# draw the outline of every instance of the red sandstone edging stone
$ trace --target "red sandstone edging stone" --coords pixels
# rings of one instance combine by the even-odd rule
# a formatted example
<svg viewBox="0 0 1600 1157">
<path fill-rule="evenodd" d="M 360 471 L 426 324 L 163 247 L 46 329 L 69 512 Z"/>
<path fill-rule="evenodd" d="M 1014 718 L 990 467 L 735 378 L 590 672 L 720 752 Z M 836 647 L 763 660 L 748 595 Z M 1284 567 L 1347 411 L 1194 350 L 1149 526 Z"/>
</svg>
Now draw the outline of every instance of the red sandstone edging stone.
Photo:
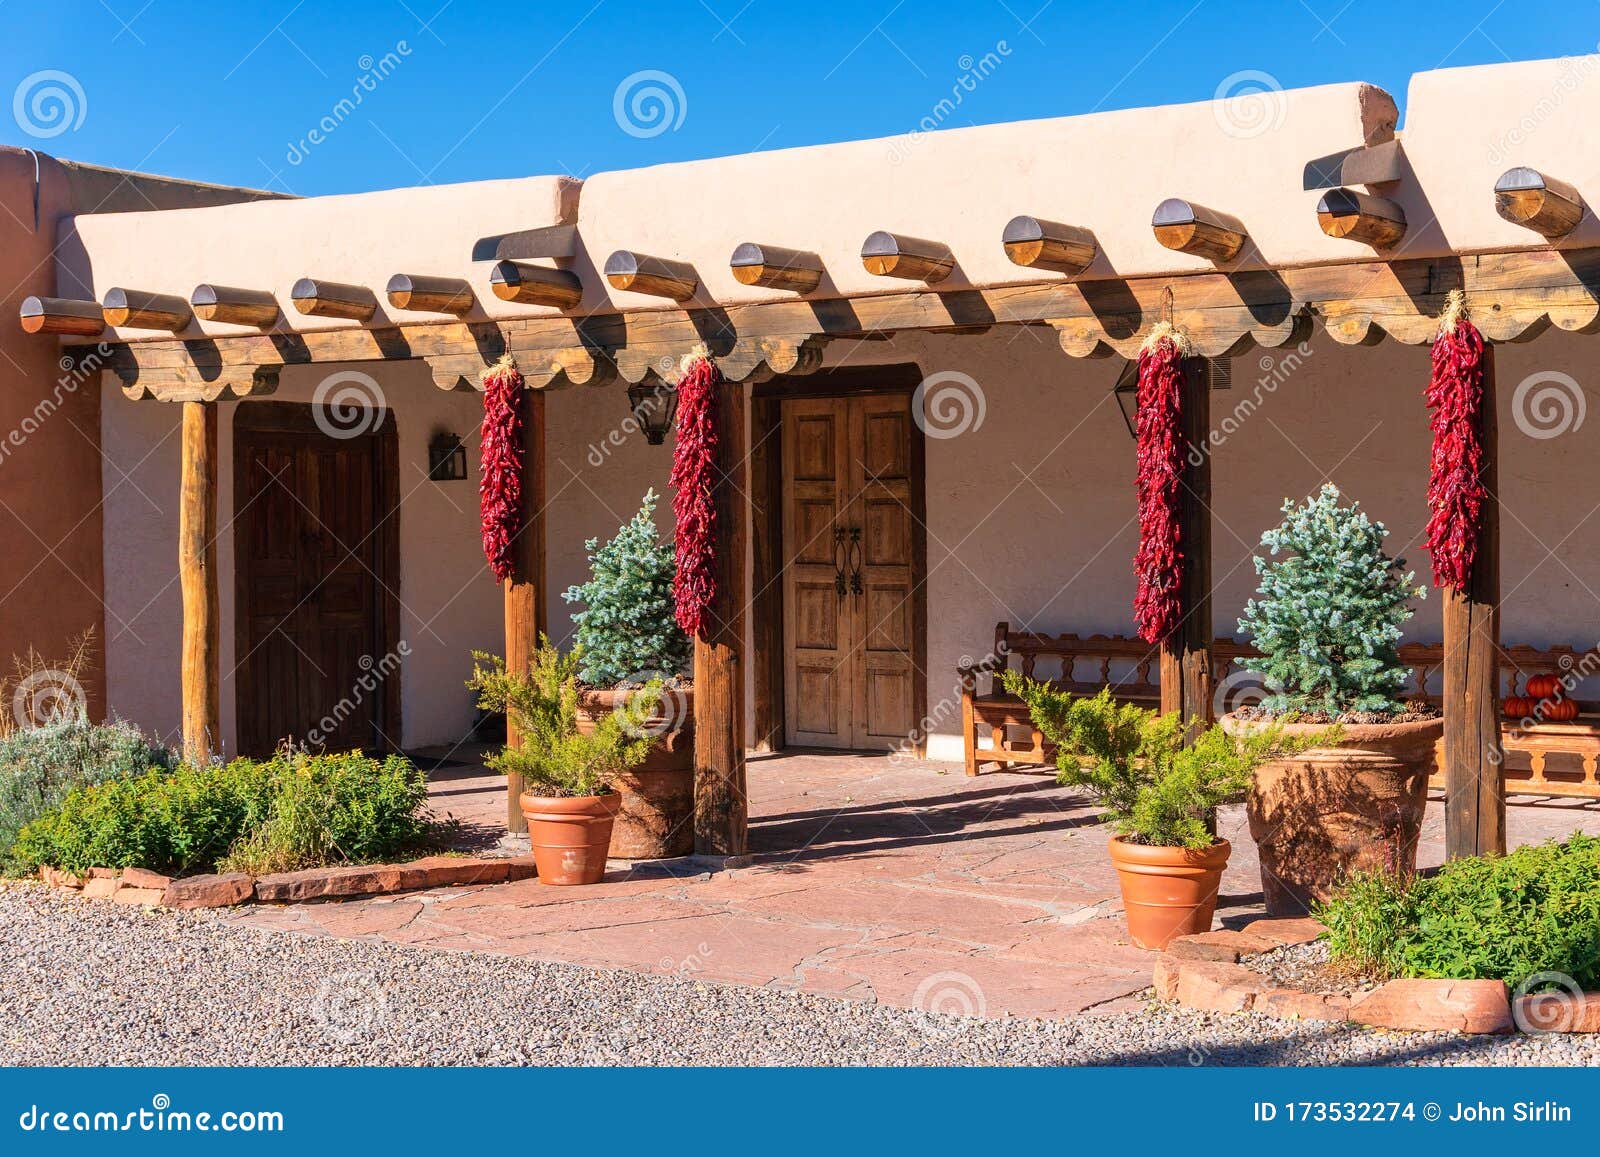
<svg viewBox="0 0 1600 1157">
<path fill-rule="evenodd" d="M 1518 997 L 1514 1003 L 1513 1018 L 1517 1026 L 1526 1032 L 1547 1033 L 1551 1032 L 1590 1033 L 1600 1032 L 1600 992 L 1575 993 L 1551 992 Z"/>
<path fill-rule="evenodd" d="M 438 855 L 400 864 L 344 865 L 273 874 L 254 879 L 244 873 L 173 878 L 140 868 L 117 869 L 89 868 L 84 877 L 41 866 L 40 879 L 54 887 L 81 891 L 84 896 L 123 903 L 183 909 L 226 907 L 251 901 L 289 903 L 328 898 L 347 898 L 455 886 L 495 884 L 532 878 L 537 873 L 531 856 L 487 859 Z"/>
<path fill-rule="evenodd" d="M 1519 999 L 1518 1020 L 1514 1022 L 1506 985 L 1502 981 L 1409 979 L 1391 981 L 1367 993 L 1354 996 L 1314 993 L 1282 985 L 1237 962 L 1243 957 L 1273 948 L 1312 942 L 1325 930 L 1317 921 L 1301 918 L 1257 920 L 1241 931 L 1221 930 L 1175 939 L 1157 962 L 1153 982 L 1158 996 L 1203 1011 L 1232 1012 L 1253 1011 L 1276 1017 L 1355 1022 L 1371 1026 L 1413 1031 L 1453 1031 L 1477 1034 L 1512 1032 L 1518 1023 L 1552 1027 L 1567 1022 L 1595 1027 L 1568 1031 L 1600 1031 L 1600 993 L 1573 1001 L 1573 1011 L 1524 1003 L 1560 999 L 1561 993 Z"/>
</svg>

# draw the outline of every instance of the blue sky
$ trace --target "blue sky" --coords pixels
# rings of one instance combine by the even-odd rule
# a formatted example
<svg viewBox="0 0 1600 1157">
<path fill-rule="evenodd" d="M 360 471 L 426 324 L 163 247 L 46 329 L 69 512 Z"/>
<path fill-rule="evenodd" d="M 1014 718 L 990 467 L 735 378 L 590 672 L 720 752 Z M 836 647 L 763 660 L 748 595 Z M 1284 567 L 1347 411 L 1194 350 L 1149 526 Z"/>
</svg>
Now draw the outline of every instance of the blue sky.
<svg viewBox="0 0 1600 1157">
<path fill-rule="evenodd" d="M 0 141 L 101 164 L 312 194 L 558 172 L 587 175 L 600 170 L 909 131 L 956 91 L 961 102 L 937 120 L 948 127 L 1210 98 L 1228 84 L 1294 87 L 1357 79 L 1380 84 L 1403 102 L 1407 78 L 1415 70 L 1589 53 L 1600 35 L 1600 3 L 1490 0 L 1397 4 L 1393 0 L 1135 3 L 998 0 L 819 3 L 737 0 L 643 3 L 632 0 L 492 4 L 439 0 L 191 4 L 167 0 L 58 0 L 43 5 L 1 0 L 0 95 L 12 94 L 10 113 L 0 118 Z"/>
</svg>

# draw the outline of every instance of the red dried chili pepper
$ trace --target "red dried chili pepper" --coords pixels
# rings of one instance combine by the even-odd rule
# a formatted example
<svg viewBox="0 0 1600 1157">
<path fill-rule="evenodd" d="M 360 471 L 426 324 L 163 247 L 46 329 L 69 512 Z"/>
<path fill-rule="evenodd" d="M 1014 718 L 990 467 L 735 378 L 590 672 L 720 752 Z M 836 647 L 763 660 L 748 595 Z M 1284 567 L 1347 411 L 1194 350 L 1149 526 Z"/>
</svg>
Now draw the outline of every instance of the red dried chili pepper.
<svg viewBox="0 0 1600 1157">
<path fill-rule="evenodd" d="M 523 377 L 508 355 L 484 374 L 484 415 L 481 428 L 480 516 L 483 551 L 497 580 L 506 580 L 514 570 L 515 540 L 522 528 Z"/>
<path fill-rule="evenodd" d="M 1137 484 L 1140 539 L 1134 565 L 1137 587 L 1134 609 L 1139 636 L 1148 643 L 1161 644 L 1177 630 L 1183 618 L 1181 591 L 1185 575 L 1185 556 L 1179 512 L 1185 465 L 1181 423 L 1183 384 L 1182 353 L 1177 338 L 1162 334 L 1140 352 L 1137 401 Z"/>
<path fill-rule="evenodd" d="M 1459 290 L 1453 292 L 1431 354 L 1431 377 L 1424 397 L 1433 412 L 1430 423 L 1433 437 L 1427 498 L 1430 514 L 1426 534 L 1435 586 L 1467 590 L 1479 548 L 1482 510 L 1487 493 L 1482 481 L 1485 458 L 1483 420 L 1485 343 L 1479 331 L 1462 311 Z"/>
<path fill-rule="evenodd" d="M 711 608 L 717 596 L 716 567 L 717 516 L 713 494 L 717 471 L 718 439 L 716 413 L 718 384 L 723 380 L 719 370 L 708 355 L 694 356 L 678 384 L 677 431 L 670 482 L 675 489 L 674 499 L 676 568 L 673 583 L 676 621 L 689 636 L 704 638 L 711 621 Z"/>
</svg>

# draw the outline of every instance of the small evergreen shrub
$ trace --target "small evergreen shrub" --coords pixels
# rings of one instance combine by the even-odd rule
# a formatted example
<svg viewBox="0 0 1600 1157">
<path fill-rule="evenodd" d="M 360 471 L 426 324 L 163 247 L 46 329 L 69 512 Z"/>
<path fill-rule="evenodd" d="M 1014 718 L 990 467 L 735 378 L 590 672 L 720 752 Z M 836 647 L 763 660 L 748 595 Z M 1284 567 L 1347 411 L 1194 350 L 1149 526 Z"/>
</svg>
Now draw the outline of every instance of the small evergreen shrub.
<svg viewBox="0 0 1600 1157">
<path fill-rule="evenodd" d="M 0 739 L 0 866 L 12 871 L 21 866 L 11 862 L 11 850 L 21 829 L 56 806 L 72 789 L 142 773 L 151 769 L 170 769 L 177 757 L 131 724 L 119 722 L 95 725 L 81 715 L 28 730 L 16 730 Z"/>
<path fill-rule="evenodd" d="M 1351 878 L 1316 915 L 1329 929 L 1332 957 L 1378 977 L 1419 977 L 1504 980 L 1515 989 L 1542 972 L 1564 974 L 1585 990 L 1600 988 L 1600 838 L 1576 833 L 1563 842 L 1522 847 L 1503 857 L 1473 857 L 1448 862 L 1437 874 L 1408 881 L 1394 875 L 1366 874 Z"/>
<path fill-rule="evenodd" d="M 1359 713 L 1398 713 L 1404 709 L 1398 699 L 1409 675 L 1397 652 L 1403 624 L 1413 616 L 1410 600 L 1426 594 L 1382 547 L 1388 532 L 1382 523 L 1371 522 L 1356 504 L 1341 505 L 1339 490 L 1330 484 L 1302 505 L 1285 501 L 1283 523 L 1261 535 L 1272 561 L 1257 555 L 1254 561 L 1260 584 L 1257 597 L 1248 602 L 1238 625 L 1262 654 L 1242 662 L 1259 675 L 1268 692 L 1261 705 L 1267 713 L 1310 712 L 1335 717 Z"/>
<path fill-rule="evenodd" d="M 675 562 L 673 544 L 660 539 L 653 519 L 657 498 L 652 489 L 645 494 L 640 511 L 603 547 L 596 538 L 585 542 L 591 568 L 591 579 L 562 593 L 568 603 L 583 603 L 586 609 L 574 614 L 577 647 L 581 652 L 580 678 L 590 687 L 609 688 L 625 683 L 642 684 L 653 678 L 669 678 L 686 671 L 691 659 L 691 643 L 675 620 L 672 590 Z"/>
<path fill-rule="evenodd" d="M 1327 741 L 1325 735 L 1286 740 L 1278 727 L 1264 727 L 1247 736 L 1233 738 L 1214 725 L 1203 730 L 1186 746 L 1186 730 L 1180 717 L 1116 702 L 1107 687 L 1094 697 L 1078 697 L 1008 670 L 1004 677 L 1005 688 L 1028 705 L 1034 724 L 1057 746 L 1058 783 L 1087 790 L 1104 809 L 1111 828 L 1131 843 L 1202 850 L 1215 842 L 1211 824 L 1217 807 L 1243 796 L 1259 763 Z"/>
<path fill-rule="evenodd" d="M 663 684 L 653 679 L 629 699 L 628 710 L 614 712 L 598 720 L 587 734 L 579 730 L 577 712 L 581 692 L 578 674 L 584 659 L 580 649 L 564 656 L 545 637 L 526 672 L 508 672 L 503 658 L 482 652 L 474 652 L 475 668 L 468 685 L 477 695 L 480 707 L 507 711 L 522 740 L 517 748 L 507 747 L 485 759 L 485 765 L 504 774 L 520 775 L 529 794 L 551 797 L 574 797 L 614 792 L 615 776 L 645 761 L 655 737 L 638 734 L 633 720 L 649 718 L 659 705 Z"/>
<path fill-rule="evenodd" d="M 16 858 L 30 869 L 46 864 L 67 870 L 137 866 L 169 874 L 202 872 L 220 868 L 266 871 L 341 862 L 373 862 L 407 852 L 421 841 L 427 830 L 425 775 L 400 756 L 375 761 L 358 753 L 328 755 L 287 752 L 266 761 L 236 759 L 229 764 L 157 770 L 73 789 L 51 810 L 25 826 L 15 845 Z"/>
</svg>

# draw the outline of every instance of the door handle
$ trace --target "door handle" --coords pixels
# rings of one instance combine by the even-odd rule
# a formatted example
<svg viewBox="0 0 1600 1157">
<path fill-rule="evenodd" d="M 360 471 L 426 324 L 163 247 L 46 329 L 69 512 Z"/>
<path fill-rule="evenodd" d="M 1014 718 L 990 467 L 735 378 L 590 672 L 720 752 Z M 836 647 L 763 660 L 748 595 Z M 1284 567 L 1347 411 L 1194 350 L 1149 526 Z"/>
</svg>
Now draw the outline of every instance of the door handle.
<svg viewBox="0 0 1600 1157">
<path fill-rule="evenodd" d="M 834 532 L 834 547 L 833 558 L 836 572 L 835 583 L 837 597 L 842 601 L 847 591 L 846 568 L 848 564 L 848 553 L 845 543 L 847 531 L 843 528 L 836 528 Z"/>
<path fill-rule="evenodd" d="M 850 589 L 852 594 L 859 597 L 865 592 L 862 577 L 862 532 L 860 528 L 851 528 L 849 534 L 849 549 L 848 558 L 851 566 Z"/>
</svg>

